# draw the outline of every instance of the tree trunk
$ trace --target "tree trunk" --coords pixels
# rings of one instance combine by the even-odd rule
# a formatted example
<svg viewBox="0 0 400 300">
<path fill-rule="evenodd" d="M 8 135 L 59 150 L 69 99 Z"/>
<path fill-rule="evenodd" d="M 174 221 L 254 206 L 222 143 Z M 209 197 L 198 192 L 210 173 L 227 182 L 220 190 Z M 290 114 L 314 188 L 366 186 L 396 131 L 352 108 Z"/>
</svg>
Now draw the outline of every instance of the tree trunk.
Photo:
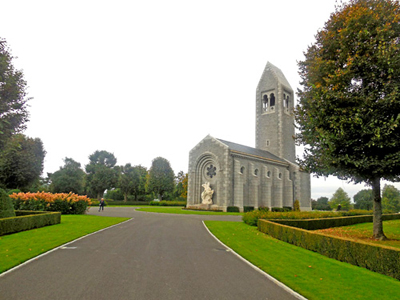
<svg viewBox="0 0 400 300">
<path fill-rule="evenodd" d="M 100 201 L 103 196 L 103 192 L 98 192 L 97 197 L 98 201 Z"/>
<path fill-rule="evenodd" d="M 387 239 L 383 231 L 382 216 L 381 194 L 380 182 L 380 178 L 377 178 L 372 181 L 372 186 L 374 202 L 373 207 L 373 238 L 380 240 L 384 240 Z"/>
<path fill-rule="evenodd" d="M 124 194 L 124 202 L 127 202 L 127 195 L 129 194 L 125 193 Z"/>
</svg>

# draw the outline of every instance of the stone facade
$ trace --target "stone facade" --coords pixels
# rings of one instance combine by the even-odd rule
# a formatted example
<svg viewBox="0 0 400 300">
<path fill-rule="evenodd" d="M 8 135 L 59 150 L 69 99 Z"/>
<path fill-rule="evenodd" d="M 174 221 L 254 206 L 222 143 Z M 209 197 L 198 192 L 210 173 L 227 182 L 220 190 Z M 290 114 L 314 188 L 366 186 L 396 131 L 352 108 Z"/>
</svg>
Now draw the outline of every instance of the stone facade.
<svg viewBox="0 0 400 300">
<path fill-rule="evenodd" d="M 237 206 L 242 212 L 245 206 L 250 206 L 255 208 L 264 207 L 293 207 L 294 201 L 299 199 L 301 210 L 311 210 L 310 187 L 310 174 L 301 171 L 295 161 L 294 122 L 293 110 L 294 104 L 293 97 L 294 93 L 282 72 L 268 62 L 257 87 L 256 100 L 256 148 L 249 147 L 215 138 L 208 135 L 190 151 L 189 156 L 188 208 L 197 208 L 216 209 L 226 211 L 228 206 Z M 201 197 L 204 183 L 209 183 L 213 191 L 212 204 L 203 204 Z"/>
</svg>

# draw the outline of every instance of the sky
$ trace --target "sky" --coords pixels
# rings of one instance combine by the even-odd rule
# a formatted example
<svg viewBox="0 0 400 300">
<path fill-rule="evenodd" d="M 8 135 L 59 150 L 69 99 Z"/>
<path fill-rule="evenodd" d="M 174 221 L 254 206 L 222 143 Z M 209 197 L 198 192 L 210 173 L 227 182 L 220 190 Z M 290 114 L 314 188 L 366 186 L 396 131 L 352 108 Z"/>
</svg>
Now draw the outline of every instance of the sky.
<svg viewBox="0 0 400 300">
<path fill-rule="evenodd" d="M 328 19 L 335 6 L 335 0 L 290 0 L 286 1 L 258 0 L 243 1 L 229 0 L 196 1 L 180 0 L 104 1 L 80 0 L 58 1 L 4 0 L 1 6 L 0 37 L 6 40 L 15 58 L 13 65 L 23 71 L 28 87 L 30 120 L 24 133 L 29 137 L 42 139 L 46 152 L 43 175 L 57 171 L 64 164 L 63 159 L 67 157 L 80 162 L 83 168 L 89 161 L 88 157 L 97 150 L 105 150 L 114 154 L 118 165 L 129 163 L 150 168 L 153 159 L 160 156 L 169 160 L 175 173 L 188 171 L 189 151 L 207 135 L 252 147 L 255 147 L 255 95 L 257 84 L 268 61 L 282 70 L 294 90 L 300 88 L 297 62 L 304 59 L 303 53 L 315 40 L 315 35 Z M 331 176 L 327 178 L 312 178 L 311 187 L 313 200 L 323 196 L 330 198 L 340 186 L 351 196 L 366 188 L 363 184 L 354 185 Z M 301 148 L 296 153 L 301 156 Z"/>
</svg>

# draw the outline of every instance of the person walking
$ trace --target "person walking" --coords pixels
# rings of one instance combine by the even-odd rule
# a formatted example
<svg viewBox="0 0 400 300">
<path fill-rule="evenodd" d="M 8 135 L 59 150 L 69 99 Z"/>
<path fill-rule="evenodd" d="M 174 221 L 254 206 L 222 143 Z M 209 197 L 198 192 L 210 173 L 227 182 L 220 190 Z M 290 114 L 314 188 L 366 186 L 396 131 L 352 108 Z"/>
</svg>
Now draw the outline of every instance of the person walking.
<svg viewBox="0 0 400 300">
<path fill-rule="evenodd" d="M 102 209 L 104 212 L 104 204 L 105 206 L 104 198 L 101 198 L 100 202 L 99 203 L 99 213 Z"/>
</svg>

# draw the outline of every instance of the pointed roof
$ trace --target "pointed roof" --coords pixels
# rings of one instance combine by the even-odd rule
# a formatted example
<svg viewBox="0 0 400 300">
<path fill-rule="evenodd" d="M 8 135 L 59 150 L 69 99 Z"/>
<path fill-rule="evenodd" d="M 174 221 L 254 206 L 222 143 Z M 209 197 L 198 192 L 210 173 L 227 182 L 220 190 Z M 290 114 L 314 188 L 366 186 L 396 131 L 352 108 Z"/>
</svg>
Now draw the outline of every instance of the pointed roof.
<svg viewBox="0 0 400 300">
<path fill-rule="evenodd" d="M 225 145 L 231 150 L 237 153 L 245 155 L 274 161 L 287 164 L 288 163 L 286 160 L 282 159 L 268 151 L 250 147 L 243 145 L 227 141 L 220 139 L 216 139 Z"/>
<path fill-rule="evenodd" d="M 291 90 L 293 90 L 290 85 L 283 73 L 282 71 L 271 63 L 269 62 L 267 62 L 266 66 L 260 79 L 259 84 L 259 86 L 261 82 L 264 77 L 267 76 L 268 73 L 270 73 L 283 85 Z"/>
</svg>

